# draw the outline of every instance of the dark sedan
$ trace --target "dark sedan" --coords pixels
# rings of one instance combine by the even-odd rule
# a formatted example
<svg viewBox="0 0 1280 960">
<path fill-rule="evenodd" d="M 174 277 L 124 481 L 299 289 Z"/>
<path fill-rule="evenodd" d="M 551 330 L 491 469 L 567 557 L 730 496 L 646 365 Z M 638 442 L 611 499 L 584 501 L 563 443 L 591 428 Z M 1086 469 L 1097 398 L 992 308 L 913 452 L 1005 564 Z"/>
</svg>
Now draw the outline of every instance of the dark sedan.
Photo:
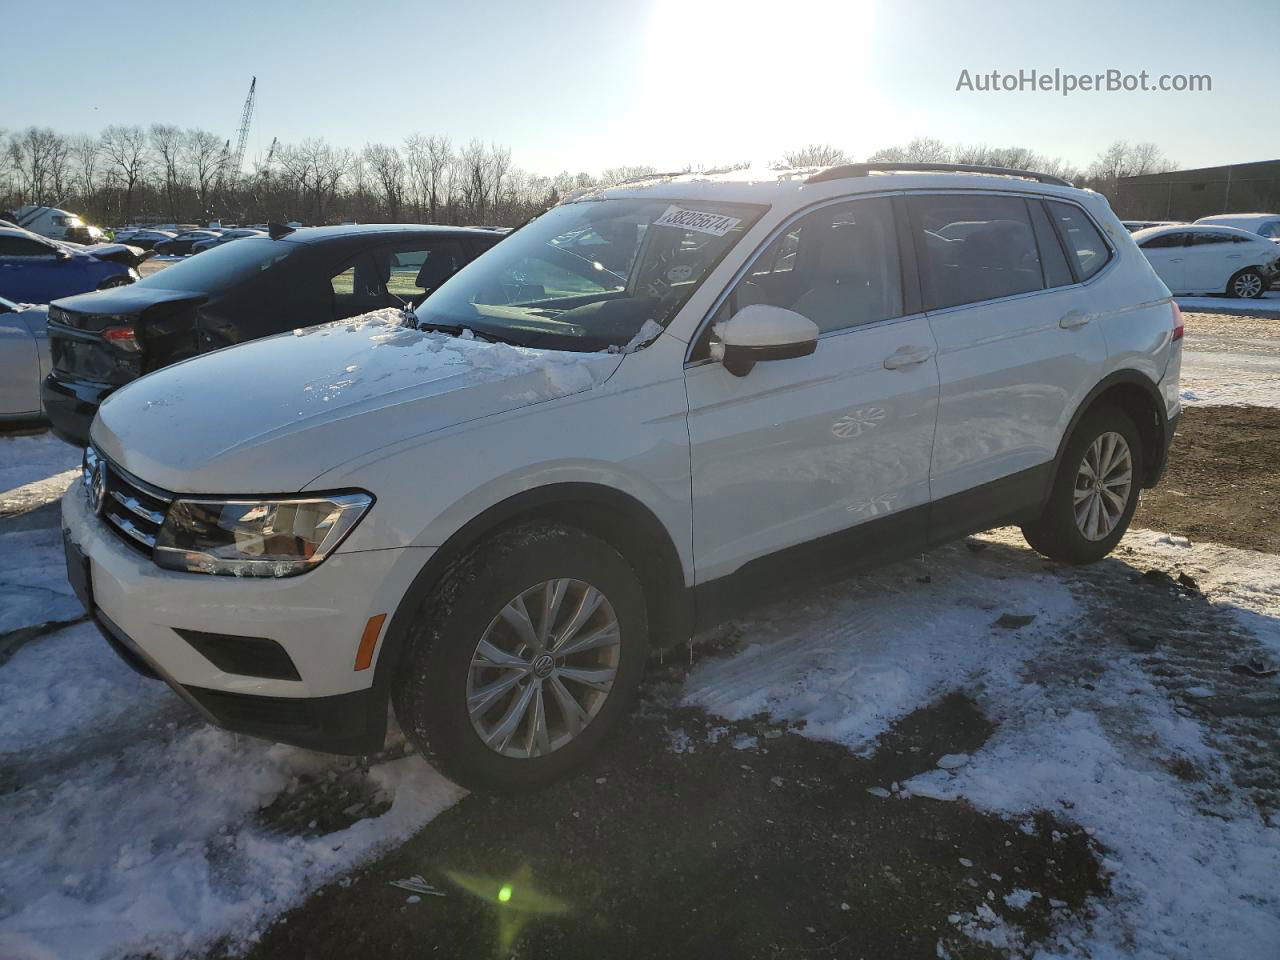
<svg viewBox="0 0 1280 960">
<path fill-rule="evenodd" d="M 55 432 L 69 442 L 84 446 L 98 405 L 115 389 L 153 370 L 205 352 L 297 328 L 350 317 L 380 308 L 416 305 L 458 269 L 500 241 L 503 235 L 490 230 L 406 225 L 363 225 L 273 230 L 270 237 L 240 239 L 178 263 L 125 288 L 63 299 L 51 305 L 48 325 L 53 370 L 43 384 L 43 404 Z"/>
<path fill-rule="evenodd" d="M 233 241 L 250 237 L 263 237 L 268 236 L 267 231 L 249 228 L 227 229 L 219 236 L 195 242 L 191 247 L 191 254 L 198 254 L 213 248 Z"/>
<path fill-rule="evenodd" d="M 190 254 L 192 246 L 198 242 L 210 239 L 215 239 L 221 235 L 221 231 L 215 230 L 187 230 L 170 239 L 160 241 L 155 243 L 152 249 L 159 255 L 166 256 L 184 256 Z"/>
</svg>

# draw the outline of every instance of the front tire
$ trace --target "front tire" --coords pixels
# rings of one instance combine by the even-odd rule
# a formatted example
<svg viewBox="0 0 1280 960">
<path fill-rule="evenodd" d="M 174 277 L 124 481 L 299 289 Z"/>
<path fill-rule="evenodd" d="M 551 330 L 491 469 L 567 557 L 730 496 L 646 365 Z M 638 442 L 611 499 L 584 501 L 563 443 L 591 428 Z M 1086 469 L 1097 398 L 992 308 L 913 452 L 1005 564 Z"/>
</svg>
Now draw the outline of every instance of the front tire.
<svg viewBox="0 0 1280 960">
<path fill-rule="evenodd" d="M 1236 273 L 1229 281 L 1226 291 L 1229 297 L 1248 299 L 1258 299 L 1266 292 L 1268 284 L 1257 270 L 1249 268 Z"/>
<path fill-rule="evenodd" d="M 1021 527 L 1029 546 L 1051 559 L 1075 563 L 1093 563 L 1109 554 L 1125 533 L 1136 509 L 1144 470 L 1141 437 L 1131 418 L 1119 408 L 1107 407 L 1088 413 L 1077 426 L 1066 446 L 1048 502 L 1039 518 Z"/>
<path fill-rule="evenodd" d="M 441 772 L 467 788 L 501 793 L 533 788 L 562 777 L 587 759 L 632 704 L 648 653 L 646 605 L 641 584 L 628 562 L 609 544 L 576 528 L 540 521 L 514 527 L 477 546 L 453 566 L 429 598 L 419 602 L 407 651 L 391 692 L 396 717 L 410 740 Z"/>
</svg>

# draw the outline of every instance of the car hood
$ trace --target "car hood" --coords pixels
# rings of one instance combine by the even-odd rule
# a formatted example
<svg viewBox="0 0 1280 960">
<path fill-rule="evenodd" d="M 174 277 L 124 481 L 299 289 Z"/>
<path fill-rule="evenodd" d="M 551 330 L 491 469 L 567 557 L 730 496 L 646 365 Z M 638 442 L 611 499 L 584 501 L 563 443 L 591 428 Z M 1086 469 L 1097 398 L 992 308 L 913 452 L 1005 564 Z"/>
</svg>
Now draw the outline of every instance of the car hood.
<svg viewBox="0 0 1280 960">
<path fill-rule="evenodd" d="M 320 474 L 373 450 L 458 424 L 598 387 L 615 371 L 623 356 L 525 349 L 403 327 L 400 311 L 387 310 L 224 349 L 157 371 L 112 394 L 102 405 L 90 431 L 94 443 L 110 458 L 141 479 L 173 492 L 216 494 L 284 493 L 300 490 Z"/>
<path fill-rule="evenodd" d="M 52 302 L 58 307 L 76 313 L 96 315 L 114 315 L 135 314 L 158 304 L 188 300 L 199 301 L 206 299 L 206 294 L 187 291 L 173 290 L 134 283 L 59 299 Z"/>
<path fill-rule="evenodd" d="M 137 267 L 144 261 L 154 256 L 154 252 L 123 243 L 105 242 L 84 247 L 84 251 L 99 260 L 117 262 L 132 267 Z"/>
</svg>

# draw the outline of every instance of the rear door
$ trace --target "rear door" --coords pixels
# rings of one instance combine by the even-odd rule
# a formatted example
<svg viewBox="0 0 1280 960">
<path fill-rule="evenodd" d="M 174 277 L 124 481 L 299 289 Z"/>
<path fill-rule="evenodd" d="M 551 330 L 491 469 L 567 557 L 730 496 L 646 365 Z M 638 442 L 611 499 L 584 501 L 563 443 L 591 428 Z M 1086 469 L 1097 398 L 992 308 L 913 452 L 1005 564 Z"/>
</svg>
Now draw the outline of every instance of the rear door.
<svg viewBox="0 0 1280 960">
<path fill-rule="evenodd" d="M 923 546 L 929 488 L 928 473 L 939 389 L 928 320 L 918 311 L 914 284 L 903 290 L 903 265 L 910 262 L 900 249 L 891 197 L 876 197 L 826 204 L 786 225 L 755 258 L 714 315 L 686 370 L 691 450 L 695 565 L 699 585 L 743 571 L 751 590 L 762 589 L 809 563 L 834 570 L 889 552 L 907 554 Z M 743 307 L 758 302 L 786 308 L 807 316 L 822 332 L 811 356 L 760 363 L 742 378 L 707 357 L 715 326 Z"/>
<path fill-rule="evenodd" d="M 1186 280 L 1186 256 L 1188 249 L 1188 234 L 1184 231 L 1177 231 L 1157 235 L 1146 239 L 1138 245 L 1157 274 L 1174 295 L 1188 292 Z"/>
<path fill-rule="evenodd" d="M 933 503 L 929 535 L 937 543 L 989 525 L 1039 501 L 1067 418 L 1101 374 L 1106 358 L 1104 334 L 1091 320 L 1091 303 L 1085 282 L 1109 262 L 1112 253 L 1099 237 L 1071 250 L 1054 222 L 1084 215 L 1078 206 L 1054 213 L 1033 195 L 949 192 L 911 195 L 908 204 L 921 273 L 922 294 L 937 347 L 940 399 L 930 475 Z"/>
<path fill-rule="evenodd" d="M 1189 291 L 1203 293 L 1215 293 L 1224 291 L 1231 275 L 1246 266 L 1241 248 L 1232 242 L 1232 235 L 1213 231 L 1187 231 L 1191 244 L 1184 248 L 1184 284 Z"/>
</svg>

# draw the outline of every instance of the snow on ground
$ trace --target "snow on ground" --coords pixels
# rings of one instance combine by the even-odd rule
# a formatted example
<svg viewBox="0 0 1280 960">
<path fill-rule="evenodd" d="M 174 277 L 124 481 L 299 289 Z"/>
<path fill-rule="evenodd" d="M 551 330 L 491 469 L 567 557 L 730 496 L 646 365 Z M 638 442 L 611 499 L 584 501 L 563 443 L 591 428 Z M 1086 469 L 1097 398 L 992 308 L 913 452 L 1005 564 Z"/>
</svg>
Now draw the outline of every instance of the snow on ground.
<svg viewBox="0 0 1280 960">
<path fill-rule="evenodd" d="M 1280 357 L 1274 355 L 1197 351 L 1184 351 L 1180 380 L 1181 398 L 1184 405 L 1216 405 L 1280 407 Z"/>
<path fill-rule="evenodd" d="M 0 535 L 0 636 L 10 631 L 47 622 L 69 621 L 81 616 L 83 611 L 66 578 L 64 557 L 60 531 L 57 526 L 37 529 L 21 530 Z M 9 704 L 8 699 L 0 698 L 0 704 Z"/>
<path fill-rule="evenodd" d="M 351 761 L 228 734 L 198 721 L 171 719 L 176 698 L 161 683 L 140 679 L 118 660 L 90 625 L 79 625 L 25 645 L 0 670 L 0 770 L 24 762 L 23 751 L 39 750 L 39 761 L 84 734 L 132 720 L 134 731 L 125 743 L 87 751 L 0 798 L 0 821 L 6 824 L 0 855 L 0 955 L 7 960 L 95 960 L 134 951 L 172 958 L 226 936 L 235 941 L 251 938 L 270 918 L 385 847 L 402 841 L 460 798 L 462 792 L 413 755 L 373 767 L 367 775 L 392 805 L 383 813 L 321 836 L 287 836 L 258 824 L 254 815 L 305 777 L 351 766 Z"/>
<path fill-rule="evenodd" d="M 1273 290 L 1267 292 L 1260 298 L 1253 300 L 1223 297 L 1198 297 L 1180 296 L 1173 299 L 1183 311 L 1214 313 L 1236 313 L 1257 316 L 1271 316 L 1280 317 L 1280 291 Z"/>
<path fill-rule="evenodd" d="M 1227 606 L 1238 620 L 1280 661 L 1280 556 L 1208 543 L 1194 543 L 1185 537 L 1138 530 L 1128 533 L 1124 543 L 1146 556 L 1183 571 L 1194 577 L 1201 591 L 1213 601 Z"/>
<path fill-rule="evenodd" d="M 997 725 L 996 733 L 973 757 L 909 780 L 896 795 L 885 789 L 886 803 L 965 799 L 979 808 L 1018 820 L 1043 809 L 1083 826 L 1103 845 L 1113 895 L 1095 903 L 1089 924 L 1068 925 L 1038 956 L 1200 958 L 1272 956 L 1280 939 L 1280 823 L 1263 823 L 1254 807 L 1234 798 L 1221 754 L 1205 742 L 1201 730 L 1143 671 L 1134 655 L 1107 648 L 1100 677 L 1078 683 L 1080 659 L 1098 651 L 1072 647 L 1072 621 L 1088 614 L 1089 589 L 1068 570 L 1046 575 L 1029 550 L 998 566 L 952 547 L 931 558 L 929 583 L 915 579 L 924 567 L 895 569 L 828 592 L 797 608 L 775 607 L 757 622 L 743 624 L 741 652 L 697 667 L 688 681 L 687 701 L 734 720 L 762 711 L 795 725 L 803 736 L 836 741 L 867 753 L 890 723 L 953 689 L 968 690 Z M 1209 600 L 1230 606 L 1259 639 L 1274 645 L 1280 630 L 1280 558 L 1135 530 L 1121 558 L 1137 568 L 1177 566 L 1198 577 Z M 1018 947 L 1017 921 L 994 904 L 980 915 L 956 915 L 957 929 L 982 942 Z M 1172 759 L 1183 759 L 1203 774 L 1204 782 L 1183 782 L 1169 770 Z M 994 625 L 1000 613 L 1037 614 L 1033 623 L 1015 630 Z M 1016 545 L 1016 535 L 1002 530 L 990 539 Z"/>
<path fill-rule="evenodd" d="M 736 656 L 703 664 L 689 679 L 685 701 L 733 721 L 765 711 L 781 722 L 804 722 L 804 736 L 838 742 L 858 751 L 867 748 L 896 720 L 1010 656 L 1026 656 L 1028 635 L 1053 635 L 1080 613 L 1068 587 L 1050 575 L 1029 574 L 1000 581 L 949 560 L 928 585 L 917 582 L 926 568 L 904 564 L 808 597 L 799 603 L 776 607 L 745 627 L 744 646 Z M 1018 631 L 992 626 L 1002 614 L 1036 618 Z"/>
<path fill-rule="evenodd" d="M 60 440 L 50 432 L 32 436 L 0 437 L 0 501 L 6 500 L 20 488 L 32 483 L 44 481 L 63 482 L 63 490 L 74 474 L 66 474 L 80 466 L 82 451 Z"/>
</svg>

